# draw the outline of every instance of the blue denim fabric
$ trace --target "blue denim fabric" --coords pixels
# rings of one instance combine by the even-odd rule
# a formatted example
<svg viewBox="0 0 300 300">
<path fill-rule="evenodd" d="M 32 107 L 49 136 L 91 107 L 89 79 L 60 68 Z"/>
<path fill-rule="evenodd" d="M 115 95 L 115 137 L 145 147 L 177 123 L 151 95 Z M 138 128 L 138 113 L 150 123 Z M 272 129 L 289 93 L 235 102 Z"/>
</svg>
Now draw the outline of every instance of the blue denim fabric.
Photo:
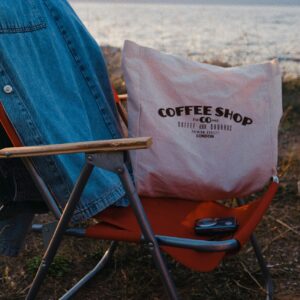
<svg viewBox="0 0 300 300">
<path fill-rule="evenodd" d="M 117 114 L 104 60 L 99 47 L 78 18 L 66 0 L 1 0 L 0 5 L 0 99 L 6 112 L 16 129 L 24 145 L 38 145 L 109 139 L 121 137 L 121 131 L 117 119 Z M 121 205 L 127 205 L 124 191 L 118 178 L 115 174 L 95 168 L 73 217 L 73 222 L 85 220 L 114 203 Z M 57 201 L 64 206 L 84 163 L 84 155 L 77 154 L 38 158 L 34 159 L 34 164 L 38 172 L 44 180 Z M 13 89 L 12 93 L 5 93 L 3 87 L 10 84 Z"/>
</svg>

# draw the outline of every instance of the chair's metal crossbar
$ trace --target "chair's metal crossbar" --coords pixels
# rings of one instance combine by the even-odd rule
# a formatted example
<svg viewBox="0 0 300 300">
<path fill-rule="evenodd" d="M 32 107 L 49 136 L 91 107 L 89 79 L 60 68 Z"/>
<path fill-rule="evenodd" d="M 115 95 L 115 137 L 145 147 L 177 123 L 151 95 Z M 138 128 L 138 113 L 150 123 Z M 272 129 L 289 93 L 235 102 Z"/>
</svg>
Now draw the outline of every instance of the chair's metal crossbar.
<svg viewBox="0 0 300 300">
<path fill-rule="evenodd" d="M 60 299 L 61 300 L 65 300 L 70 299 L 79 291 L 81 287 L 87 283 L 90 280 L 103 269 L 108 262 L 112 256 L 117 246 L 117 242 L 112 242 L 109 248 L 107 249 L 102 257 L 95 267 L 88 273 L 75 285 L 64 294 Z"/>
<path fill-rule="evenodd" d="M 119 177 L 123 185 L 142 232 L 141 242 L 146 244 L 153 257 L 158 270 L 160 274 L 168 295 L 170 299 L 178 299 L 178 295 L 159 246 L 163 245 L 193 249 L 206 252 L 215 251 L 227 251 L 239 249 L 239 242 L 233 239 L 222 241 L 204 241 L 166 236 L 155 235 L 152 229 L 138 195 L 133 184 L 124 160 L 124 151 L 102 152 L 100 153 L 86 154 L 86 162 L 76 183 L 65 208 L 64 209 L 62 215 L 57 204 L 48 190 L 45 184 L 34 168 L 29 158 L 22 158 L 25 164 L 47 204 L 59 221 L 45 253 L 34 280 L 26 298 L 27 300 L 35 298 L 51 264 L 58 249 L 64 234 L 76 236 L 84 236 L 85 230 L 81 228 L 68 228 L 69 223 L 83 191 L 88 181 L 90 175 L 94 167 L 99 167 L 116 173 Z M 97 274 L 105 265 L 113 253 L 117 243 L 113 242 L 95 268 L 87 274 L 71 289 L 60 299 L 70 299 L 83 285 Z M 251 239 L 253 247 L 266 282 L 268 300 L 272 300 L 273 288 L 271 278 L 254 235 Z M 42 225 L 35 225 L 32 226 L 34 231 L 42 231 Z M 47 156 L 47 153 L 42 154 Z"/>
</svg>

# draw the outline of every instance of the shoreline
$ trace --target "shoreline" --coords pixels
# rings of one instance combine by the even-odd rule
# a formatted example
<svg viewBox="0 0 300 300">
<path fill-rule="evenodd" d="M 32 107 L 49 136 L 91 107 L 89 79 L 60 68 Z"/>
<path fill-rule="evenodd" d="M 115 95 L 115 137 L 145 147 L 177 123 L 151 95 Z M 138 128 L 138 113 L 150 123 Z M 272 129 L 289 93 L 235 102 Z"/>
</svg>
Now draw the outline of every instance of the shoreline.
<svg viewBox="0 0 300 300">
<path fill-rule="evenodd" d="M 111 82 L 116 90 L 121 94 L 126 93 L 126 88 L 122 71 L 121 66 L 121 60 L 122 52 L 121 48 L 108 45 L 103 45 L 105 46 L 101 46 L 102 51 L 105 58 L 109 73 Z M 283 72 L 282 77 L 283 85 L 300 85 L 300 74 L 298 75 L 288 74 Z M 223 67 L 233 67 L 228 63 L 222 61 L 218 59 L 214 59 L 210 61 L 203 60 L 203 63 L 211 64 Z M 279 60 L 279 62 L 283 60 Z M 300 58 L 299 61 L 300 64 Z"/>
</svg>

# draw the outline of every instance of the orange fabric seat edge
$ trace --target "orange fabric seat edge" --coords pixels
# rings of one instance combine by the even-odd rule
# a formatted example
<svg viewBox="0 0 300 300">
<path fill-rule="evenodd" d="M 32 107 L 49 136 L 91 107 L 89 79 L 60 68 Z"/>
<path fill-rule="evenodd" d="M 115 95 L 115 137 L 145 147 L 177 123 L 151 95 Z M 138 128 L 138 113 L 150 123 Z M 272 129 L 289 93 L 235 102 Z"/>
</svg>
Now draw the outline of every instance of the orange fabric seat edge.
<svg viewBox="0 0 300 300">
<path fill-rule="evenodd" d="M 22 144 L 21 140 L 18 135 L 14 127 L 9 119 L 1 102 L 0 103 L 0 122 L 6 133 L 12 143 L 13 146 L 17 147 L 22 146 Z"/>
</svg>

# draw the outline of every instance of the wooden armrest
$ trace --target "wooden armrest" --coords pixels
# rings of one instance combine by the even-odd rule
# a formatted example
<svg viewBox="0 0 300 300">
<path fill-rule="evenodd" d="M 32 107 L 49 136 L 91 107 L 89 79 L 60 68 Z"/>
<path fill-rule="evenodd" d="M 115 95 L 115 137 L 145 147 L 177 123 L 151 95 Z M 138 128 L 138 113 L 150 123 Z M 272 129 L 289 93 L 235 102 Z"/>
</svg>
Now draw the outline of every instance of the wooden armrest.
<svg viewBox="0 0 300 300">
<path fill-rule="evenodd" d="M 0 158 L 32 157 L 37 156 L 44 156 L 62 154 L 83 153 L 87 153 L 108 152 L 130 150 L 145 149 L 150 147 L 152 143 L 152 137 L 141 137 L 139 138 L 132 138 L 120 139 L 106 140 L 85 142 L 71 143 L 61 144 L 47 145 L 33 146 L 17 147 L 5 148 L 0 150 Z"/>
<path fill-rule="evenodd" d="M 128 95 L 126 94 L 122 94 L 118 95 L 118 98 L 122 101 L 126 101 L 128 97 Z"/>
</svg>

